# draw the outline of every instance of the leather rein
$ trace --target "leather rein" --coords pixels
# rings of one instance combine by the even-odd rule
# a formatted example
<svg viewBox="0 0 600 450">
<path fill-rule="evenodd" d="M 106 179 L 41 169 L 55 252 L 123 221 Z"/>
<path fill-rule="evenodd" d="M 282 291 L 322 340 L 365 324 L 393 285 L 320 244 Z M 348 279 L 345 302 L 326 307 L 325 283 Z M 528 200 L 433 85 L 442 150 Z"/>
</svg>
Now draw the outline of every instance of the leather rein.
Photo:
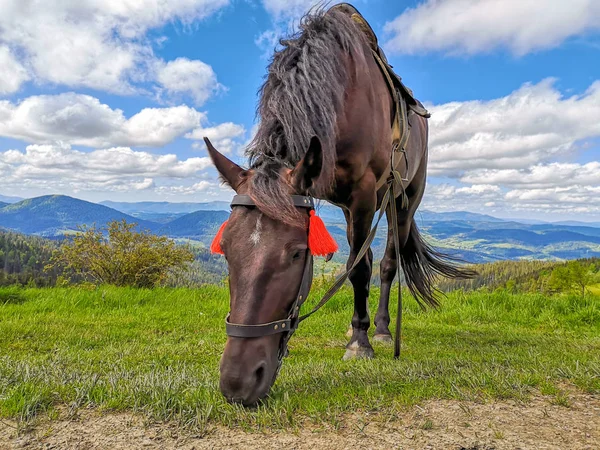
<svg viewBox="0 0 600 450">
<path fill-rule="evenodd" d="M 394 232 L 398 265 L 398 280 L 400 280 L 400 259 L 398 243 L 398 233 L 395 194 L 397 184 L 399 180 L 402 187 L 402 179 L 397 171 L 393 170 L 387 181 L 388 186 L 382 200 L 376 222 L 356 256 L 351 266 L 342 274 L 338 277 L 316 306 L 309 312 L 300 317 L 300 308 L 306 301 L 311 288 L 313 275 L 313 257 L 307 249 L 304 269 L 298 292 L 285 319 L 254 325 L 231 323 L 229 313 L 225 320 L 226 328 L 226 334 L 231 337 L 242 338 L 255 338 L 278 334 L 282 334 L 278 354 L 278 367 L 274 376 L 276 377 L 281 367 L 283 359 L 288 353 L 288 342 L 300 323 L 312 315 L 324 306 L 343 285 L 351 273 L 366 254 L 374 239 L 380 222 L 388 207 Z M 400 354 L 400 343 L 402 304 L 402 291 L 399 285 L 398 294 L 398 311 L 396 323 L 394 358 L 398 358 Z M 309 196 L 291 195 L 295 207 L 305 209 L 309 212 L 314 209 L 315 203 L 313 198 Z M 231 207 L 256 207 L 255 203 L 249 195 L 235 195 L 231 203 Z M 395 152 L 392 152 L 393 161 Z"/>
</svg>

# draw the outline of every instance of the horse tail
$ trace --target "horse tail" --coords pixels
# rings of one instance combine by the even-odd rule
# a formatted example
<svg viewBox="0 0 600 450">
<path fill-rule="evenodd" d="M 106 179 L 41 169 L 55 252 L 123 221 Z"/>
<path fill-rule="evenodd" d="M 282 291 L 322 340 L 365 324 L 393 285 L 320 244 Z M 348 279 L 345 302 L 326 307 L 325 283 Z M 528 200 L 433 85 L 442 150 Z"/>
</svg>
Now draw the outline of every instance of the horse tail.
<svg viewBox="0 0 600 450">
<path fill-rule="evenodd" d="M 401 262 L 407 286 L 421 307 L 428 305 L 434 307 L 440 306 L 437 298 L 439 291 L 435 286 L 436 277 L 439 275 L 450 278 L 471 278 L 478 274 L 474 271 L 464 267 L 460 267 L 461 260 L 436 250 L 424 241 L 413 219 L 407 241 L 400 251 Z"/>
</svg>

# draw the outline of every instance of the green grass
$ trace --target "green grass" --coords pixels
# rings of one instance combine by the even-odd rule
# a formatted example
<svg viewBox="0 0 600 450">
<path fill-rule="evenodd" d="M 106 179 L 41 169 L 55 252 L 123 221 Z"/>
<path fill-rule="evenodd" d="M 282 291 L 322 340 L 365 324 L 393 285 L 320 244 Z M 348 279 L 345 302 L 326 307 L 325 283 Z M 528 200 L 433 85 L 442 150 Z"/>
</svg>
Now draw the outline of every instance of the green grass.
<svg viewBox="0 0 600 450">
<path fill-rule="evenodd" d="M 352 311 L 351 291 L 346 287 L 321 311 L 303 324 L 290 343 L 291 356 L 286 360 L 270 399 L 253 411 L 225 403 L 218 390 L 218 363 L 225 340 L 223 320 L 229 306 L 226 288 L 207 286 L 197 289 L 167 289 L 145 290 L 105 287 L 90 291 L 82 288 L 46 289 L 0 289 L 0 417 L 26 422 L 36 417 L 75 414 L 82 407 L 139 412 L 154 420 L 174 420 L 201 430 L 214 423 L 247 427 L 292 427 L 307 420 L 338 425 L 348 412 L 369 411 L 378 417 L 391 418 L 404 406 L 432 398 L 486 400 L 496 398 L 526 398 L 534 392 L 549 393 L 565 404 L 569 402 L 562 393 L 566 383 L 592 393 L 600 393 L 600 298 L 552 297 L 498 293 L 450 294 L 440 311 L 421 312 L 412 300 L 406 300 L 402 358 L 393 361 L 391 348 L 375 344 L 376 358 L 371 361 L 341 361 Z M 373 315 L 378 292 L 374 288 L 371 298 Z"/>
</svg>

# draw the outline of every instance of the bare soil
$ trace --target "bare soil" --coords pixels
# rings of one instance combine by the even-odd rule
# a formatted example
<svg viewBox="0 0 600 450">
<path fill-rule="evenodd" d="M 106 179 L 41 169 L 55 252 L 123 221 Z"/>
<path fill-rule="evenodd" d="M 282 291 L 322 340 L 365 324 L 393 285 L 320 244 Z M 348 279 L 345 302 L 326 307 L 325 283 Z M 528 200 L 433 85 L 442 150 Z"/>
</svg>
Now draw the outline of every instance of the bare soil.
<svg viewBox="0 0 600 450">
<path fill-rule="evenodd" d="M 202 438 L 174 424 L 146 423 L 142 417 L 129 414 L 102 414 L 92 410 L 80 413 L 78 419 L 41 421 L 25 432 L 18 432 L 14 422 L 0 421 L 0 449 L 229 449 L 344 449 L 349 448 L 382 449 L 450 449 L 454 450 L 549 449 L 600 449 L 600 396 L 579 393 L 569 395 L 568 401 L 560 405 L 551 397 L 536 397 L 525 403 L 510 400 L 481 403 L 450 401 L 430 401 L 402 411 L 392 420 L 384 421 L 379 415 L 357 414 L 348 417 L 337 429 L 308 423 L 296 433 L 278 431 L 250 432 L 214 426 Z"/>
</svg>

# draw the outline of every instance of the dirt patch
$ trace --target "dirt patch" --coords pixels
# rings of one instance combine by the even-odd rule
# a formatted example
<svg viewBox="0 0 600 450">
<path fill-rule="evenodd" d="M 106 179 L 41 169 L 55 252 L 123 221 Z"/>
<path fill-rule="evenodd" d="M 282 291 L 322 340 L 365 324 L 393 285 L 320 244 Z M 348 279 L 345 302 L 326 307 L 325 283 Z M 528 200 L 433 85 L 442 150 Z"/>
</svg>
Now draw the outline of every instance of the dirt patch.
<svg viewBox="0 0 600 450">
<path fill-rule="evenodd" d="M 77 420 L 58 420 L 41 423 L 25 434 L 18 436 L 13 422 L 0 422 L 0 449 L 183 449 L 282 449 L 340 449 L 351 448 L 388 449 L 498 450 L 507 449 L 600 449 L 600 396 L 572 394 L 567 403 L 555 404 L 551 398 L 537 397 L 524 404 L 514 401 L 498 401 L 484 404 L 452 401 L 430 401 L 403 411 L 390 421 L 383 421 L 380 416 L 368 414 L 355 415 L 346 419 L 337 430 L 309 425 L 297 433 L 273 432 L 250 433 L 216 426 L 204 437 L 195 436 L 173 424 L 148 424 L 140 417 L 129 414 L 117 414 L 101 415 L 96 412 L 83 412 Z"/>
</svg>

